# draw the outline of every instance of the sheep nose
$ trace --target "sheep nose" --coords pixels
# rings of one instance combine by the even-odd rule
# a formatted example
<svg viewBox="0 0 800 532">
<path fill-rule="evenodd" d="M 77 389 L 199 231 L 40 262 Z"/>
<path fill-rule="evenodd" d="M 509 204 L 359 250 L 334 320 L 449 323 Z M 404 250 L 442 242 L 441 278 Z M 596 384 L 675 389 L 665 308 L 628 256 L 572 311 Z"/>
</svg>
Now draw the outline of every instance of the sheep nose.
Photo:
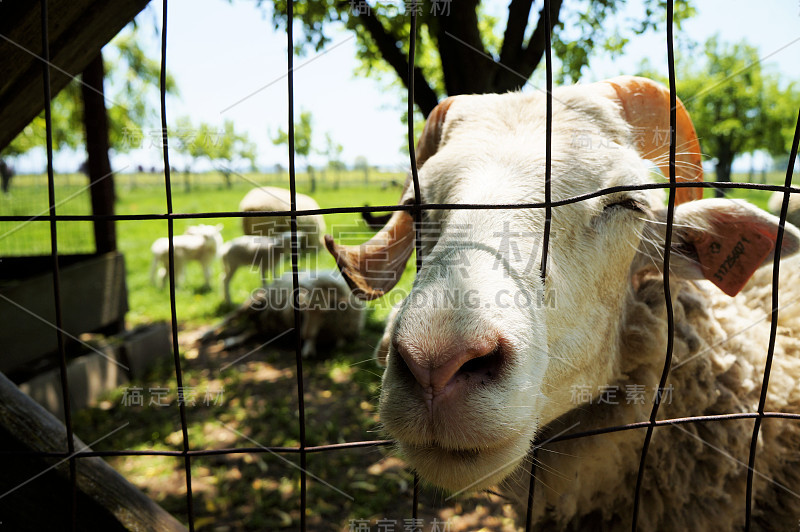
<svg viewBox="0 0 800 532">
<path fill-rule="evenodd" d="M 503 360 L 502 348 L 497 340 L 481 339 L 468 342 L 460 342 L 433 352 L 424 352 L 415 346 L 399 342 L 395 344 L 396 350 L 416 380 L 420 384 L 429 400 L 437 396 L 464 386 L 485 384 L 498 376 Z"/>
</svg>

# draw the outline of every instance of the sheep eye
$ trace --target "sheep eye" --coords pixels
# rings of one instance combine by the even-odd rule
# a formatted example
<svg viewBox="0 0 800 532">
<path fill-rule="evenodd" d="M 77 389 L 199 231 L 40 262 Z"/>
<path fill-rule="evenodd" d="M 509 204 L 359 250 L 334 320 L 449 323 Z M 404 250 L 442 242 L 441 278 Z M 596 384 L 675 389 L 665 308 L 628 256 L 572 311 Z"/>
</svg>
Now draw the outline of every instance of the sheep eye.
<svg viewBox="0 0 800 532">
<path fill-rule="evenodd" d="M 612 208 L 619 207 L 637 212 L 644 212 L 644 209 L 641 203 L 634 200 L 630 198 L 626 198 L 619 201 L 615 201 L 606 205 L 603 210 L 607 210 Z"/>
</svg>

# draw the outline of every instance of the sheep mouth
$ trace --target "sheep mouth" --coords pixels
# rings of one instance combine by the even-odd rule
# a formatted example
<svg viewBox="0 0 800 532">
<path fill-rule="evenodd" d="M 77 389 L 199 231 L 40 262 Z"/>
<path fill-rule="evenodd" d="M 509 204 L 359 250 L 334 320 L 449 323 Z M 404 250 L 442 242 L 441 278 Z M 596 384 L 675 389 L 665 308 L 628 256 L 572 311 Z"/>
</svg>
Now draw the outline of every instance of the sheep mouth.
<svg viewBox="0 0 800 532">
<path fill-rule="evenodd" d="M 514 471 L 523 461 L 528 451 L 529 446 L 524 438 L 512 438 L 506 441 L 496 442 L 489 447 L 469 449 L 451 449 L 435 445 L 408 445 L 398 442 L 400 453 L 423 479 L 446 490 L 457 491 L 467 490 L 473 491 L 490 487 L 499 483 Z"/>
</svg>

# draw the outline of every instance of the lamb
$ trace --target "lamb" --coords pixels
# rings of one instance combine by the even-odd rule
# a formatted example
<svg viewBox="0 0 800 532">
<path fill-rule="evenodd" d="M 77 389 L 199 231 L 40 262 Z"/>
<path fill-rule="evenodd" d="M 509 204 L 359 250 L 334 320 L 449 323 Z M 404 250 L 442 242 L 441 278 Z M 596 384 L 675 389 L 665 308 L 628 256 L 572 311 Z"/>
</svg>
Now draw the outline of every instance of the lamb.
<svg viewBox="0 0 800 532">
<path fill-rule="evenodd" d="M 662 194 L 632 187 L 654 182 L 644 159 L 652 160 L 668 176 L 669 91 L 651 80 L 627 76 L 587 85 L 561 88 L 553 92 L 552 200 L 565 202 L 553 207 L 546 276 L 540 275 L 545 209 L 536 208 L 478 209 L 425 209 L 420 238 L 421 267 L 411 290 L 390 322 L 376 356 L 385 360 L 379 411 L 382 424 L 412 468 L 426 481 L 453 493 L 499 486 L 514 499 L 525 516 L 533 440 L 648 420 L 667 352 L 667 317 L 662 272 L 667 213 Z M 702 200 L 702 188 L 677 188 L 669 274 L 675 321 L 672 367 L 659 411 L 659 419 L 757 411 L 770 327 L 771 264 L 779 231 L 779 219 L 747 203 L 722 199 Z M 545 152 L 545 95 L 515 93 L 502 95 L 456 96 L 441 102 L 426 121 L 417 152 L 421 198 L 427 204 L 528 204 L 544 202 Z M 655 427 L 643 473 L 638 530 L 739 530 L 744 526 L 746 466 L 753 427 L 752 418 Z M 634 493 L 644 434 L 639 428 L 548 444 L 536 455 L 537 481 L 532 520 L 540 530 L 631 530 Z M 800 426 L 795 419 L 766 418 L 761 426 L 753 488 L 751 526 L 759 530 L 794 530 L 800 518 Z M 800 413 L 800 262 L 792 255 L 800 249 L 800 230 L 786 223 L 781 243 L 781 306 L 766 411 Z M 415 244 L 414 223 L 408 211 L 398 211 L 380 232 L 362 246 L 342 246 L 326 236 L 326 243 L 355 294 L 364 299 L 379 298 L 395 285 Z M 699 143 L 686 110 L 677 104 L 677 180 L 696 181 L 702 178 Z M 399 203 L 413 204 L 415 190 L 407 185 Z"/>
<path fill-rule="evenodd" d="M 182 283 L 186 262 L 193 260 L 198 261 L 202 267 L 205 281 L 204 288 L 210 288 L 211 270 L 211 265 L 223 243 L 221 232 L 223 225 L 212 225 L 200 224 L 188 227 L 183 235 L 177 235 L 173 236 L 175 278 L 176 286 Z M 166 236 L 158 239 L 152 244 L 151 249 L 153 256 L 150 275 L 152 283 L 163 289 L 168 271 L 169 249 L 169 240 Z"/>
<path fill-rule="evenodd" d="M 796 194 L 790 194 L 789 203 L 786 221 L 800 228 L 800 195 Z M 775 215 L 779 215 L 781 209 L 784 196 L 783 192 L 774 192 L 770 197 L 768 203 L 768 210 Z"/>
<path fill-rule="evenodd" d="M 267 271 L 271 274 L 270 278 L 274 278 L 281 259 L 291 251 L 291 232 L 285 232 L 275 237 L 270 237 L 246 235 L 235 238 L 225 243 L 221 249 L 221 255 L 223 267 L 223 292 L 226 303 L 230 303 L 230 283 L 234 274 L 241 266 L 250 265 L 254 267 L 258 265 L 261 276 L 262 286 L 266 286 L 267 278 Z M 298 249 L 308 248 L 308 236 L 302 232 L 297 232 Z"/>
<path fill-rule="evenodd" d="M 348 286 L 338 271 L 299 272 L 298 277 L 299 284 L 298 301 L 302 319 L 299 333 L 302 340 L 301 355 L 305 358 L 315 357 L 318 351 L 339 347 L 356 339 L 363 329 L 365 320 L 365 303 L 351 296 Z M 208 343 L 224 339 L 226 349 L 236 346 L 256 336 L 269 340 L 283 336 L 294 327 L 294 308 L 292 303 L 293 285 L 291 272 L 287 272 L 258 293 L 231 314 L 220 324 L 203 335 L 202 342 Z"/>
<path fill-rule="evenodd" d="M 290 190 L 267 186 L 253 189 L 247 193 L 240 203 L 239 210 L 243 212 L 262 211 L 290 211 Z M 244 234 L 249 235 L 274 236 L 286 231 L 290 231 L 290 216 L 243 217 L 243 226 Z M 308 244 L 315 250 L 325 232 L 326 228 L 322 214 L 297 216 L 297 230 L 306 233 L 309 237 Z M 313 198 L 297 192 L 296 199 L 297 210 L 315 210 L 321 208 Z"/>
</svg>

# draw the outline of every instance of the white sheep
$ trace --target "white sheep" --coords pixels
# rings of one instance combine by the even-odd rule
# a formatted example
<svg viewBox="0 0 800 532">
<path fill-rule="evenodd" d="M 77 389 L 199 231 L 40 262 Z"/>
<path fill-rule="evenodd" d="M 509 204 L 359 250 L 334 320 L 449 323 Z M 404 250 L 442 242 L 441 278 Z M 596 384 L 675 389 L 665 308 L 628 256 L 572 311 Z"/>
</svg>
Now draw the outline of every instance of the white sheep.
<svg viewBox="0 0 800 532">
<path fill-rule="evenodd" d="M 422 265 L 412 289 L 390 323 L 377 355 L 386 359 L 380 402 L 380 420 L 404 457 L 424 480 L 455 493 L 500 484 L 517 499 L 524 517 L 533 440 L 648 420 L 667 351 L 667 316 L 661 269 L 666 220 L 663 196 L 632 187 L 654 182 L 645 157 L 664 169 L 669 139 L 669 91 L 644 78 L 623 77 L 597 83 L 558 89 L 553 93 L 552 147 L 552 200 L 585 197 L 553 208 L 545 280 L 540 273 L 545 210 L 540 208 L 477 209 L 428 209 L 420 232 Z M 770 329 L 771 266 L 758 270 L 743 291 L 742 286 L 762 263 L 771 263 L 779 219 L 744 202 L 698 199 L 700 188 L 680 188 L 677 195 L 670 255 L 670 282 L 675 320 L 672 367 L 659 419 L 757 411 Z M 545 201 L 545 94 L 515 94 L 459 96 L 441 102 L 428 119 L 417 153 L 422 200 L 434 204 L 531 204 Z M 738 530 L 744 526 L 746 465 L 754 423 L 750 418 L 655 427 L 645 465 L 638 522 L 639 530 Z M 641 428 L 552 443 L 538 452 L 533 518 L 540 530 L 631 530 L 635 486 L 644 434 Z M 800 422 L 769 417 L 761 425 L 753 490 L 752 527 L 761 530 L 794 530 L 800 518 Z M 396 284 L 415 243 L 413 219 L 407 211 L 397 211 L 384 229 L 363 246 L 342 246 L 325 240 L 356 294 L 366 299 L 379 297 Z M 800 413 L 800 263 L 793 257 L 782 264 L 781 305 L 766 411 Z M 677 105 L 678 179 L 701 179 L 700 148 L 686 110 Z M 789 257 L 800 248 L 800 230 L 786 224 L 781 257 Z M 400 203 L 414 202 L 413 187 L 406 187 Z"/>
<path fill-rule="evenodd" d="M 793 194 L 790 195 L 786 221 L 800 228 L 800 194 Z M 768 210 L 775 215 L 779 216 L 784 196 L 784 192 L 774 192 L 770 197 L 768 201 Z"/>
<path fill-rule="evenodd" d="M 265 186 L 250 190 L 240 202 L 239 210 L 243 212 L 262 211 L 289 211 L 291 206 L 290 199 L 290 191 L 282 188 Z M 283 216 L 243 217 L 243 226 L 244 234 L 249 235 L 274 236 L 291 230 L 289 214 Z M 311 215 L 297 216 L 297 230 L 309 235 L 308 244 L 316 249 L 324 234 L 326 226 L 322 215 Z M 297 210 L 312 210 L 321 208 L 313 198 L 297 192 L 296 197 L 296 204 Z"/>
<path fill-rule="evenodd" d="M 306 358 L 316 356 L 318 349 L 329 350 L 356 339 L 363 329 L 365 318 L 365 304 L 352 296 L 348 286 L 337 270 L 329 271 L 298 272 L 299 287 L 298 300 L 301 317 L 300 335 L 302 340 L 301 355 Z M 293 285 L 291 272 L 287 272 L 263 289 L 258 291 L 238 309 L 229 315 L 223 322 L 203 335 L 203 342 L 225 340 L 226 349 L 238 345 L 256 336 L 268 340 L 281 337 L 292 338 L 287 334 L 294 326 Z"/>
<path fill-rule="evenodd" d="M 173 235 L 175 281 L 177 286 L 181 284 L 184 276 L 186 262 L 193 260 L 199 262 L 202 268 L 205 282 L 204 288 L 210 287 L 211 273 L 211 265 L 223 243 L 221 232 L 223 225 L 212 225 L 200 224 L 186 228 L 184 235 Z M 168 271 L 169 249 L 169 240 L 166 236 L 156 240 L 151 247 L 153 257 L 150 275 L 152 282 L 163 289 Z"/>
<path fill-rule="evenodd" d="M 268 271 L 270 274 L 270 278 L 274 278 L 281 259 L 289 255 L 291 251 L 291 232 L 285 232 L 273 237 L 246 235 L 235 238 L 225 243 L 221 249 L 221 256 L 223 268 L 223 292 L 226 303 L 230 303 L 230 283 L 234 274 L 240 267 L 248 265 L 259 270 L 262 282 L 262 286 L 266 286 Z M 298 249 L 308 248 L 308 236 L 303 232 L 297 232 Z"/>
</svg>

